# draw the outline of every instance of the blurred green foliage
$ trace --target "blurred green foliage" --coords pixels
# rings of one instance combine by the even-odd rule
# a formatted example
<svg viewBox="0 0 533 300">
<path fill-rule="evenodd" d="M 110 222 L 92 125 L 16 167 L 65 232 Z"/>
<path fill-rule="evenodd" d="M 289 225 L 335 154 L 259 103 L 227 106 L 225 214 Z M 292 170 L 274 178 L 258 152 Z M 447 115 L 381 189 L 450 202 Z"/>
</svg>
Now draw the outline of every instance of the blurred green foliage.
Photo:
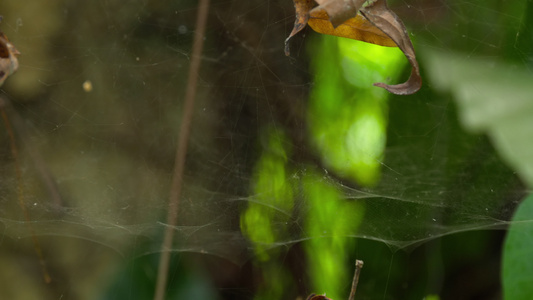
<svg viewBox="0 0 533 300">
<path fill-rule="evenodd" d="M 325 166 L 339 174 L 364 186 L 373 186 L 378 182 L 386 144 L 387 104 L 388 93 L 384 90 L 373 87 L 373 83 L 398 77 L 404 64 L 403 55 L 398 49 L 382 47 L 342 38 L 321 35 L 312 39 L 308 46 L 315 85 L 311 91 L 308 112 L 308 125 L 310 129 L 310 139 L 316 147 Z M 342 201 L 342 194 L 337 188 L 319 180 L 314 172 L 303 180 L 305 199 L 310 207 L 306 219 L 306 232 L 315 238 L 305 244 L 308 258 L 313 291 L 317 293 L 325 293 L 333 299 L 345 298 L 346 284 L 350 282 L 353 263 L 348 260 L 349 249 L 353 249 L 354 241 L 349 236 L 356 232 L 364 214 L 364 207 L 363 203 Z"/>
<path fill-rule="evenodd" d="M 347 259 L 351 250 L 354 246 L 355 241 L 349 234 L 355 231 L 363 219 L 364 207 L 361 203 L 355 202 L 342 201 L 342 195 L 338 188 L 321 179 L 314 171 L 303 179 L 304 192 L 309 206 L 305 222 L 305 229 L 313 238 L 304 244 L 306 251 L 313 292 L 320 294 L 326 293 L 329 298 L 336 299 L 346 299 L 348 294 L 344 294 L 347 284 L 351 282 L 351 274 L 354 264 Z"/>
<path fill-rule="evenodd" d="M 252 184 L 252 198 L 247 208 L 242 212 L 240 225 L 243 232 L 252 242 L 264 281 L 262 287 L 254 297 L 254 299 L 282 299 L 290 279 L 283 268 L 271 262 L 280 254 L 280 249 L 272 246 L 289 235 L 287 226 L 294 204 L 292 183 L 287 179 L 290 175 L 288 160 L 290 152 L 285 134 L 280 130 L 274 127 L 267 127 L 261 134 L 262 147 L 261 154 L 255 166 Z"/>
<path fill-rule="evenodd" d="M 533 186 L 533 131 L 527 129 L 533 127 L 533 100 L 531 102 L 533 74 L 526 68 L 491 59 L 487 59 L 467 57 L 463 54 L 450 52 L 444 53 L 427 50 L 423 51 L 429 78 L 435 89 L 451 93 L 459 108 L 459 116 L 465 128 L 475 133 L 486 133 L 491 139 L 498 152 L 529 186 Z"/>
<path fill-rule="evenodd" d="M 316 85 L 312 89 L 308 115 L 311 139 L 318 149 L 325 164 L 340 174 L 363 185 L 375 185 L 378 181 L 386 143 L 387 91 L 371 86 L 374 82 L 386 80 L 386 76 L 391 74 L 398 75 L 404 63 L 403 54 L 398 49 L 381 47 L 351 40 L 326 36 L 321 36 L 309 46 Z M 352 248 L 354 241 L 348 237 L 356 231 L 364 213 L 364 206 L 357 202 L 342 202 L 342 194 L 337 188 L 319 180 L 316 171 L 310 171 L 302 180 L 304 200 L 309 208 L 307 212 L 304 231 L 313 238 L 305 246 L 314 291 L 319 293 L 326 292 L 329 297 L 340 299 L 347 281 L 351 282 L 349 274 L 353 264 L 347 261 L 347 251 Z M 270 258 L 265 249 L 282 238 L 279 225 L 289 220 L 285 216 L 290 215 L 293 204 L 293 194 L 287 174 L 287 140 L 279 130 L 270 128 L 262 133 L 263 144 L 262 153 L 256 165 L 253 186 L 253 199 L 241 216 L 241 227 L 253 244 L 259 262 L 267 262 Z M 278 290 L 282 280 L 273 274 L 264 274 L 265 278 L 278 278 L 279 284 L 269 285 L 268 291 L 270 299 L 278 299 L 282 293 Z M 263 291 L 258 298 L 263 297 Z"/>
<path fill-rule="evenodd" d="M 281 131 L 274 128 L 268 128 L 262 133 L 264 142 L 261 156 L 256 164 L 252 190 L 252 198 L 250 203 L 241 216 L 241 227 L 244 233 L 255 245 L 254 250 L 259 261 L 266 261 L 270 259 L 269 255 L 267 251 L 274 243 L 287 236 L 287 233 L 283 231 L 284 226 L 278 226 L 281 224 L 286 224 L 289 219 L 294 202 L 291 184 L 288 179 L 289 175 L 287 162 L 288 158 L 286 137 Z"/>
<path fill-rule="evenodd" d="M 308 114 L 311 141 L 316 147 L 324 164 L 345 178 L 350 179 L 364 186 L 373 186 L 378 182 L 386 144 L 387 106 L 388 93 L 384 90 L 371 86 L 376 82 L 396 80 L 406 62 L 400 49 L 383 47 L 347 39 L 324 35 L 314 39 L 308 46 L 315 85 L 311 91 Z"/>
<path fill-rule="evenodd" d="M 153 297 L 158 261 L 158 255 L 147 255 L 130 261 L 114 276 L 115 281 L 109 282 L 107 290 L 98 299 L 102 300 L 125 299 L 150 299 Z M 217 299 L 217 292 L 210 283 L 207 275 L 200 269 L 194 269 L 187 265 L 182 255 L 173 255 L 170 262 L 170 281 L 168 285 L 166 299 L 170 300 L 189 299 Z"/>
<path fill-rule="evenodd" d="M 533 130 L 533 104 L 531 100 L 533 75 L 531 71 L 531 63 L 533 59 L 533 1 L 516 1 L 500 7 L 505 14 L 498 14 L 498 18 L 488 17 L 502 26 L 494 27 L 505 42 L 501 50 L 495 47 L 486 53 L 494 53 L 495 48 L 500 51 L 499 56 L 473 57 L 472 53 L 445 51 L 437 51 L 433 49 L 424 49 L 423 53 L 429 79 L 436 90 L 450 93 L 458 105 L 460 118 L 464 127 L 471 132 L 487 134 L 501 157 L 515 170 L 527 186 L 533 187 Z M 532 212 L 533 197 L 529 196 L 522 201 L 512 220 L 504 246 L 502 275 L 504 299 L 531 299 L 533 292 L 533 266 L 529 258 L 533 247 Z M 485 13 L 495 13 L 486 8 Z"/>
</svg>

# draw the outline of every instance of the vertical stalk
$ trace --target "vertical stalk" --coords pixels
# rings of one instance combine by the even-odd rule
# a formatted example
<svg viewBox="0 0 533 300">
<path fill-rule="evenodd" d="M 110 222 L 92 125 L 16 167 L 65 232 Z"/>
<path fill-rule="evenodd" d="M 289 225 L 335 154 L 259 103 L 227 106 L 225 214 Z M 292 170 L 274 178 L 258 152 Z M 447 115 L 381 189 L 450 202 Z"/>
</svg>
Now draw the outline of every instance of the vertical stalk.
<svg viewBox="0 0 533 300">
<path fill-rule="evenodd" d="M 360 260 L 356 260 L 355 266 L 355 270 L 353 279 L 351 292 L 349 296 L 349 300 L 354 300 L 355 298 L 355 294 L 358 283 L 359 278 L 360 274 L 362 268 L 364 263 Z"/>
<path fill-rule="evenodd" d="M 195 31 L 190 65 L 187 84 L 181 125 L 178 139 L 173 176 L 168 206 L 167 225 L 161 250 L 161 254 L 159 262 L 156 288 L 154 296 L 154 300 L 163 300 L 165 296 L 170 258 L 170 252 L 173 241 L 173 231 L 177 223 L 178 210 L 183 182 L 184 169 L 194 105 L 197 88 L 197 83 L 203 45 L 205 29 L 207 21 L 207 15 L 209 7 L 209 0 L 199 0 Z"/>
</svg>

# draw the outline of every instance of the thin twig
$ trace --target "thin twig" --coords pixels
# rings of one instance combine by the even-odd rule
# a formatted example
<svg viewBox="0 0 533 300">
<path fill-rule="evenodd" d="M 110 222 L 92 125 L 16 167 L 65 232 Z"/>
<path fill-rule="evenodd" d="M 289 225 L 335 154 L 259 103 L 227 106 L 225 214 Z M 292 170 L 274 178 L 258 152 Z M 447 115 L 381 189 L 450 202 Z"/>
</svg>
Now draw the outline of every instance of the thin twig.
<svg viewBox="0 0 533 300">
<path fill-rule="evenodd" d="M 189 68 L 188 83 L 185 96 L 182 121 L 179 134 L 175 160 L 174 171 L 169 200 L 167 220 L 168 225 L 165 230 L 164 239 L 161 250 L 154 300 L 163 300 L 165 296 L 170 258 L 170 252 L 173 242 L 173 229 L 177 223 L 178 209 L 180 200 L 183 181 L 184 168 L 192 119 L 194 104 L 197 88 L 197 83 L 203 45 L 205 29 L 207 21 L 207 16 L 209 8 L 209 0 L 199 0 L 197 16 L 191 59 L 191 63 Z"/>
<path fill-rule="evenodd" d="M 358 284 L 359 276 L 362 268 L 364 264 L 363 261 L 359 260 L 356 260 L 355 267 L 355 271 L 352 283 L 352 287 L 350 295 L 348 300 L 354 300 L 355 296 L 356 289 Z"/>
</svg>

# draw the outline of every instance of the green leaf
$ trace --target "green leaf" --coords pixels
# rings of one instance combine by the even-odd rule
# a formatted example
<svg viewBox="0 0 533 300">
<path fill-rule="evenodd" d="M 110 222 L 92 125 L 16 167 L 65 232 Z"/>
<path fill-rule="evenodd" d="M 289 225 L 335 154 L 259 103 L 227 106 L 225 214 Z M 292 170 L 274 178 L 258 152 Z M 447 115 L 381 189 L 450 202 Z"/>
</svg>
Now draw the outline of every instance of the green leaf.
<svg viewBox="0 0 533 300">
<path fill-rule="evenodd" d="M 533 132 L 533 101 L 531 101 L 533 93 L 533 72 L 522 67 L 504 63 L 493 59 L 475 58 L 466 54 L 437 52 L 428 50 L 424 56 L 426 66 L 432 85 L 438 89 L 452 94 L 459 108 L 460 118 L 464 126 L 472 132 L 485 133 L 490 137 L 495 147 L 504 160 L 514 169 L 529 187 L 533 187 Z"/>
<path fill-rule="evenodd" d="M 528 299 L 532 299 L 533 291 L 533 195 L 529 195 L 521 204 L 515 214 L 505 242 L 503 256 L 503 285 L 504 299 L 515 300 Z"/>
</svg>

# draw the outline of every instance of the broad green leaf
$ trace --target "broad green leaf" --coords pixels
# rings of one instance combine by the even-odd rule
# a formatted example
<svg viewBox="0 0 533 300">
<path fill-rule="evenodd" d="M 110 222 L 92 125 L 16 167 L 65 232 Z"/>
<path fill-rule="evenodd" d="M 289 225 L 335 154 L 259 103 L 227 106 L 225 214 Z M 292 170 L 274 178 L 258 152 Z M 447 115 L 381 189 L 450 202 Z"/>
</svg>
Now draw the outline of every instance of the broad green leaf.
<svg viewBox="0 0 533 300">
<path fill-rule="evenodd" d="M 533 195 L 529 195 L 520 205 L 513 218 L 513 222 L 510 228 L 505 242 L 503 256 L 503 285 L 504 299 L 509 300 L 527 300 L 532 299 L 533 295 L 533 199 Z"/>
<path fill-rule="evenodd" d="M 513 169 L 517 170 L 520 177 L 531 187 L 533 186 L 533 80 L 533 72 L 519 67 L 488 59 L 474 58 L 464 54 L 445 53 L 430 51 L 424 51 L 427 71 L 432 84 L 435 88 L 452 94 L 459 108 L 459 116 L 464 126 L 472 132 L 485 133 L 491 138 L 495 147 L 503 158 Z"/>
</svg>

